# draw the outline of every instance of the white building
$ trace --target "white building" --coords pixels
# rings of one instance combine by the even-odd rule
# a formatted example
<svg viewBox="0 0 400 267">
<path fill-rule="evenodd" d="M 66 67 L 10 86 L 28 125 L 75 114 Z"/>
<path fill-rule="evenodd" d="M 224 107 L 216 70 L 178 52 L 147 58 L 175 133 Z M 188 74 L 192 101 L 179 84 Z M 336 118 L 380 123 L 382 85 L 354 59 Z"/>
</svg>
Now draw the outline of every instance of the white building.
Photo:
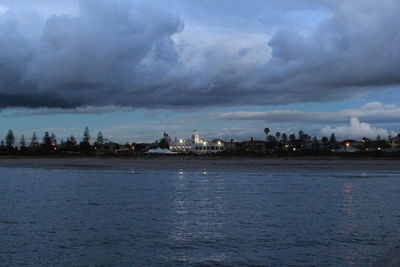
<svg viewBox="0 0 400 267">
<path fill-rule="evenodd" d="M 196 154 L 214 153 L 224 151 L 224 141 L 216 139 L 210 142 L 205 140 L 201 139 L 196 131 L 194 131 L 191 139 L 176 139 L 170 142 L 170 150 L 175 152 L 184 153 L 198 153 Z"/>
</svg>

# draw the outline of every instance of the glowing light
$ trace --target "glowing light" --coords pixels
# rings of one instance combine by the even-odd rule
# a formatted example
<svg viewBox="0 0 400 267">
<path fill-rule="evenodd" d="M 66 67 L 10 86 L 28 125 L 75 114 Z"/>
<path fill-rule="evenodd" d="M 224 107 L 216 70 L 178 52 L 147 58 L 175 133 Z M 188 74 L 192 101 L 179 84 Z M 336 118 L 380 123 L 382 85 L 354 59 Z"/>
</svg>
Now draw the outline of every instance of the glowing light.
<svg viewBox="0 0 400 267">
<path fill-rule="evenodd" d="M 183 143 L 183 140 L 181 139 L 178 141 L 181 143 Z"/>
<path fill-rule="evenodd" d="M 347 146 L 345 147 L 349 147 L 351 144 L 347 142 L 345 145 Z"/>
</svg>

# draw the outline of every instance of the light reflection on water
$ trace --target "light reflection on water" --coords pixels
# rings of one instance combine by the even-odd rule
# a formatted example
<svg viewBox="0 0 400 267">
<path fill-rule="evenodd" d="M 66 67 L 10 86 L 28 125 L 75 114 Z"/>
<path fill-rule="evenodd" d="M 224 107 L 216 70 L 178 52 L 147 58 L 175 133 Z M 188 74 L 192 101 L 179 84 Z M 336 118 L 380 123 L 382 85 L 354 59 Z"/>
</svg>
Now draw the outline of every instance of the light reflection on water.
<svg viewBox="0 0 400 267">
<path fill-rule="evenodd" d="M 352 182 L 346 182 L 343 186 L 343 190 L 342 190 L 344 197 L 343 210 L 345 214 L 345 218 L 344 222 L 346 231 L 347 238 L 352 239 L 352 238 L 357 230 L 357 226 L 355 223 L 354 217 L 356 212 L 356 204 L 354 199 L 354 195 L 353 186 Z M 352 249 L 346 250 L 345 259 L 346 265 L 351 266 L 355 265 L 357 259 L 359 255 L 357 251 Z"/>
<path fill-rule="evenodd" d="M 367 266 L 384 254 L 386 250 L 397 243 L 400 232 L 400 218 L 398 208 L 398 195 L 400 191 L 400 172 L 396 169 L 381 169 L 373 171 L 353 170 L 342 171 L 300 169 L 252 169 L 240 168 L 155 170 L 134 168 L 129 171 L 91 171 L 0 169 L 0 261 L 6 266 L 17 266 L 26 264 L 34 266 L 59 265 L 67 266 L 86 265 L 149 266 L 194 265 L 213 265 L 244 266 L 248 265 L 289 266 Z"/>
<path fill-rule="evenodd" d="M 171 233 L 171 238 L 174 246 L 181 248 L 195 248 L 207 244 L 214 246 L 217 241 L 225 239 L 224 232 L 224 206 L 222 194 L 213 194 L 214 191 L 222 192 L 224 189 L 222 188 L 223 184 L 216 179 L 211 180 L 206 171 L 203 171 L 197 184 L 191 183 L 190 179 L 185 179 L 185 171 L 181 170 L 176 174 L 175 189 L 175 198 L 174 205 L 176 214 L 173 217 L 173 227 Z M 204 254 L 192 255 L 189 260 L 185 253 L 181 253 L 175 259 L 176 262 L 196 262 L 200 264 L 205 262 L 220 263 L 227 260 L 227 256 L 224 252 L 216 255 Z"/>
</svg>

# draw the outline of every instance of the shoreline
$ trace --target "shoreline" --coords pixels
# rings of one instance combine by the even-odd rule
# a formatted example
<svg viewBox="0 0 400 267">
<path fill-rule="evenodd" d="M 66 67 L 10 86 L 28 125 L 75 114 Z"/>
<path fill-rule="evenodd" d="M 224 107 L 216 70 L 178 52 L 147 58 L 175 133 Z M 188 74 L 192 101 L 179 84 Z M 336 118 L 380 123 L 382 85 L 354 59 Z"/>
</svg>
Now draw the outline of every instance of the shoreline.
<svg viewBox="0 0 400 267">
<path fill-rule="evenodd" d="M 144 169 L 181 169 L 190 168 L 199 169 L 248 168 L 300 168 L 323 169 L 339 168 L 344 169 L 361 168 L 370 169 L 388 167 L 400 170 L 400 159 L 396 158 L 348 158 L 314 157 L 279 158 L 271 157 L 198 157 L 184 156 L 174 157 L 162 156 L 140 157 L 43 157 L 0 156 L 0 168 L 30 168 L 53 169 L 99 170 L 121 170 Z"/>
</svg>

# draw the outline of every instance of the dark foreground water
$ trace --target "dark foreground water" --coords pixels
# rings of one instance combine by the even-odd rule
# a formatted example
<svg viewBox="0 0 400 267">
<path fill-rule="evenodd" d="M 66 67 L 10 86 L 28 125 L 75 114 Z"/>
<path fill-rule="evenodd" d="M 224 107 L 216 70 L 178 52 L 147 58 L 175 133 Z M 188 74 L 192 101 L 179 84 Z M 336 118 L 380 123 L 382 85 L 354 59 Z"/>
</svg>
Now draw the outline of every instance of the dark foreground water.
<svg viewBox="0 0 400 267">
<path fill-rule="evenodd" d="M 222 167 L 217 169 L 137 170 L 133 172 L 24 169 L 0 169 L 0 266 L 167 266 L 186 265 L 239 266 L 252 265 L 281 266 L 293 265 L 300 266 L 366 266 L 377 260 L 392 246 L 398 244 L 400 231 L 400 172 L 394 169 L 361 170 L 307 169 L 226 169 Z"/>
</svg>

